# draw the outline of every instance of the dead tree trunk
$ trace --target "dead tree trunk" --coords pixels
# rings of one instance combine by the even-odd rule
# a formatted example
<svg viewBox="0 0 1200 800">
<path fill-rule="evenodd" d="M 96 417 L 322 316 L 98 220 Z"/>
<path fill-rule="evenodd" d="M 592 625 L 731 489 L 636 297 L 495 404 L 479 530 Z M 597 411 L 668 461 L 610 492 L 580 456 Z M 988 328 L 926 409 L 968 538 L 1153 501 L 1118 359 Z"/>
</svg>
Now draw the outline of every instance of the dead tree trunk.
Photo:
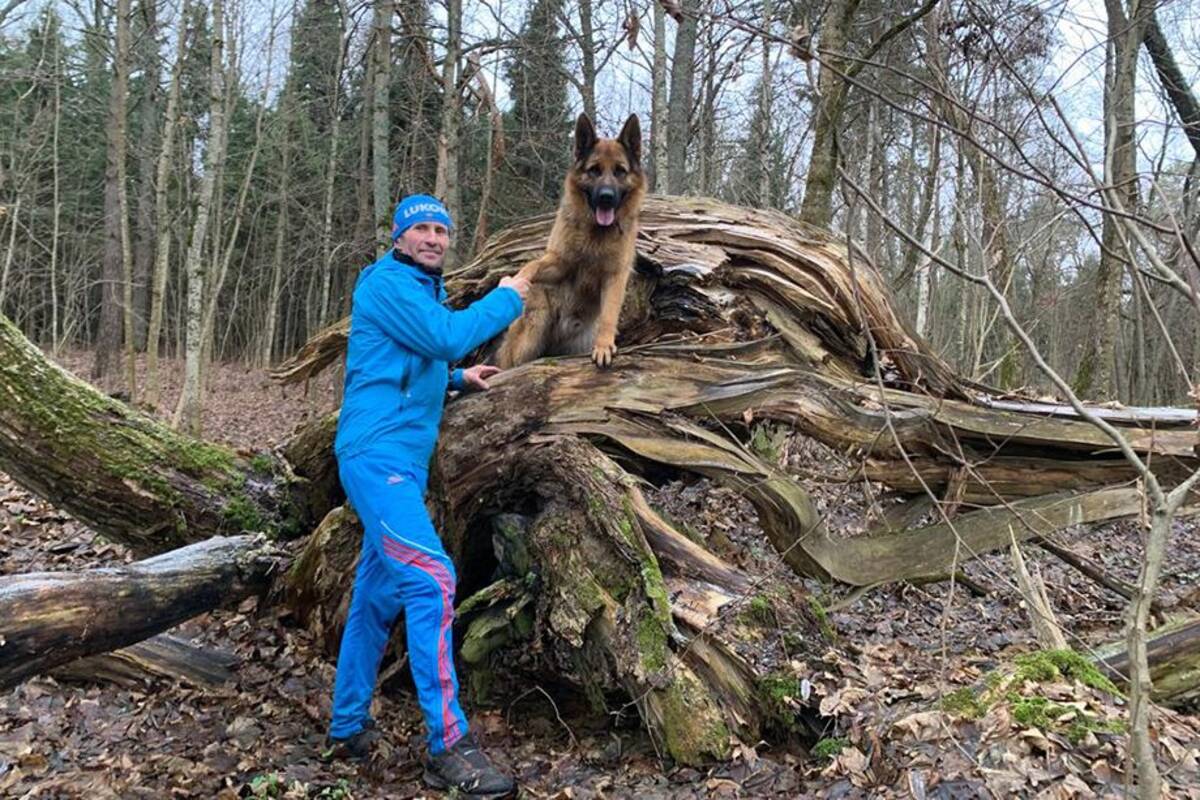
<svg viewBox="0 0 1200 800">
<path fill-rule="evenodd" d="M 310 500 L 277 458 L 265 454 L 250 461 L 225 448 L 194 440 L 99 392 L 49 362 L 9 321 L 0 317 L 0 468 L 28 488 L 99 532 L 141 554 L 155 554 L 217 535 L 238 533 L 245 529 L 307 531 Z M 317 506 L 317 519 L 325 512 Z"/>
<path fill-rule="evenodd" d="M 1196 705 L 1200 698 L 1200 680 L 1196 677 L 1200 671 L 1200 618 L 1186 617 L 1171 622 L 1148 635 L 1146 644 L 1153 687 L 1152 697 L 1157 703 L 1181 707 Z M 1129 651 L 1123 641 L 1102 649 L 1097 661 L 1108 676 L 1119 684 L 1126 684 L 1130 666 Z"/>
<path fill-rule="evenodd" d="M 127 566 L 75 572 L 34 573 L 0 578 L 0 608 L 4 612 L 0 630 L 0 690 L 5 690 L 27 678 L 84 656 L 125 647 L 160 632 L 203 611 L 236 602 L 253 592 L 265 589 L 276 562 L 263 542 L 252 536 L 216 538 Z"/>
</svg>

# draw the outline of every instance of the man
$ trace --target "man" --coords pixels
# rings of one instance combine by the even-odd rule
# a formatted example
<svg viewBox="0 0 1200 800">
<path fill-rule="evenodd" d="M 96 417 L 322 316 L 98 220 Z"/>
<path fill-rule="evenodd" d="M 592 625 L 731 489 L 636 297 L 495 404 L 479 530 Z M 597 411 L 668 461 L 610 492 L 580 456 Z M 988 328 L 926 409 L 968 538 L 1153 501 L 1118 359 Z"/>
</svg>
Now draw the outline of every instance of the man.
<svg viewBox="0 0 1200 800">
<path fill-rule="evenodd" d="M 427 728 L 429 752 L 424 771 L 427 783 L 472 795 L 498 796 L 512 791 L 512 780 L 497 770 L 477 746 L 458 703 L 451 634 L 456 574 L 423 504 L 429 462 L 435 446 L 447 384 L 456 389 L 488 389 L 487 379 L 500 370 L 484 365 L 449 372 L 449 365 L 502 331 L 521 314 L 529 285 L 524 279 L 504 278 L 496 289 L 463 311 L 446 309 L 441 269 L 449 242 L 451 219 L 441 202 L 429 195 L 412 195 L 401 201 L 394 215 L 393 250 L 362 271 L 354 291 L 343 400 L 335 443 L 341 482 L 363 525 L 364 536 L 347 622 L 339 652 L 331 725 L 327 742 L 330 756 L 363 759 L 379 735 L 369 714 L 379 664 L 395 617 L 404 609 L 410 667 Z"/>
</svg>

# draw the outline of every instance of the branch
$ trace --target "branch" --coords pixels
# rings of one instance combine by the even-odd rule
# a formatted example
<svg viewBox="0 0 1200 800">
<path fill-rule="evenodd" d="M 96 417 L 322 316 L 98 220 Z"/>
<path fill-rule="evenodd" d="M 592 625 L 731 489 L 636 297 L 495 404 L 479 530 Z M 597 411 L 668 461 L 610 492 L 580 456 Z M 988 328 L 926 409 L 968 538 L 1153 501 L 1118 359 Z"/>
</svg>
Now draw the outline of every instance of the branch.
<svg viewBox="0 0 1200 800">
<path fill-rule="evenodd" d="M 859 61 L 849 68 L 846 73 L 848 77 L 854 77 L 863 69 L 868 61 L 889 41 L 902 33 L 930 12 L 937 4 L 938 0 L 927 0 L 924 4 L 908 16 L 898 21 L 875 41 Z"/>
<path fill-rule="evenodd" d="M 1200 157 L 1200 102 L 1192 92 L 1190 83 L 1183 75 L 1175 59 L 1155 14 L 1152 14 L 1143 39 L 1144 44 L 1154 63 L 1160 82 L 1181 120 L 1185 133 L 1197 156 Z"/>
<path fill-rule="evenodd" d="M 1165 501 L 1165 497 L 1154 473 L 1133 449 L 1126 438 L 1115 427 L 1086 408 L 1070 386 L 1045 360 L 1025 329 L 1016 318 L 1003 294 L 988 277 L 973 275 L 962 270 L 931 251 L 895 222 L 882 210 L 871 196 L 866 192 L 839 165 L 838 170 L 842 180 L 854 190 L 889 227 L 913 246 L 918 248 L 931 260 L 963 279 L 985 288 L 993 296 L 1010 328 L 1020 340 L 1043 374 L 1051 380 L 1079 415 L 1110 438 L 1128 462 L 1139 473 L 1157 504 Z"/>
</svg>

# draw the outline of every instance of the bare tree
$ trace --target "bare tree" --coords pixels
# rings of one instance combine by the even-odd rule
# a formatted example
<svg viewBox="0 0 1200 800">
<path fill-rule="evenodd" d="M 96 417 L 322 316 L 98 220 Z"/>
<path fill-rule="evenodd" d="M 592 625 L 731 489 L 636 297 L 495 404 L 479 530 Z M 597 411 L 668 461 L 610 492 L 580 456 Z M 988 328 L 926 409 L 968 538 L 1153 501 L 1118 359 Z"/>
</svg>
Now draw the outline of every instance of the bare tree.
<svg viewBox="0 0 1200 800">
<path fill-rule="evenodd" d="M 392 193 L 389 148 L 389 105 L 391 24 L 395 9 L 393 0 L 374 0 L 373 44 L 371 49 L 374 74 L 372 106 L 372 147 L 375 249 L 381 253 L 387 248 L 391 226 L 392 207 Z"/>
<path fill-rule="evenodd" d="M 665 12 L 661 2 L 653 4 L 653 56 L 651 77 L 652 95 L 651 122 L 651 145 L 650 149 L 652 169 L 650 176 L 650 187 L 653 192 L 665 188 L 665 175 L 667 163 L 667 73 Z"/>
<path fill-rule="evenodd" d="M 1112 172 L 1105 176 L 1106 182 L 1119 188 L 1125 208 L 1137 209 L 1138 199 L 1135 129 L 1135 96 L 1137 56 L 1154 7 L 1154 1 L 1133 0 L 1131 16 L 1126 16 L 1123 0 L 1106 0 L 1109 51 L 1106 60 L 1104 103 L 1106 130 L 1106 140 L 1112 148 Z M 1121 286 L 1127 267 L 1127 248 L 1119 221 L 1109 214 L 1103 217 L 1100 261 L 1094 284 L 1094 309 L 1090 334 L 1083 339 L 1086 349 L 1074 381 L 1074 387 L 1081 394 L 1109 399 L 1115 396 L 1114 368 Z"/>
<path fill-rule="evenodd" d="M 93 379 L 106 378 L 120 357 L 118 353 L 122 337 L 122 308 L 129 314 L 127 291 L 121 291 L 123 286 L 131 287 L 131 279 L 126 268 L 129 247 L 125 183 L 126 165 L 126 113 L 130 51 L 130 0 L 118 0 L 115 19 L 116 45 L 114 56 L 114 77 L 110 94 L 107 130 L 108 147 L 105 176 L 105 247 L 99 334 L 92 371 Z"/>
<path fill-rule="evenodd" d="M 168 195 L 168 183 L 171 167 L 175 157 L 175 139 L 178 126 L 178 110 L 180 102 L 180 87 L 187 37 L 187 25 L 190 3 L 185 0 L 181 7 L 176 40 L 175 57 L 171 75 L 161 141 L 155 173 L 155 229 L 159 234 L 156 238 L 155 258 L 151 286 L 150 311 L 146 342 L 147 362 L 147 382 L 144 402 L 151 407 L 156 407 L 160 401 L 161 383 L 159 369 L 159 351 L 164 308 L 164 295 L 168 276 L 171 239 L 165 224 L 169 214 Z"/>
<path fill-rule="evenodd" d="M 158 8 L 158 0 L 140 0 L 138 7 L 143 29 L 137 41 L 137 60 L 143 77 L 139 103 L 140 133 L 136 148 L 138 160 L 137 209 L 137 233 L 134 250 L 134 276 L 132 298 L 135 349 L 143 348 L 146 340 L 149 302 L 156 247 L 155 184 L 159 129 L 163 123 L 161 103 Z"/>
<path fill-rule="evenodd" d="M 925 15 L 937 4 L 938 0 L 924 0 L 920 7 L 897 21 L 866 48 L 862 56 L 852 59 L 847 53 L 853 26 L 862 0 L 833 0 L 824 12 L 818 34 L 819 68 L 813 114 L 814 137 L 800 218 L 809 223 L 824 227 L 831 226 L 833 214 L 832 197 L 837 182 L 838 162 L 838 137 L 848 89 L 847 78 L 856 77 L 883 46 Z"/>
<path fill-rule="evenodd" d="M 503 117 L 476 54 L 472 52 L 470 66 L 476 85 L 475 92 L 480 104 L 489 114 L 490 127 L 487 156 L 472 249 L 473 254 L 479 252 L 486 242 L 488 235 L 488 214 L 493 198 L 497 174 L 505 154 L 505 139 Z"/>
<path fill-rule="evenodd" d="M 452 219 L 459 219 L 461 210 L 461 195 L 459 181 L 459 147 L 461 120 L 458 69 L 461 46 L 462 0 L 447 0 L 448 33 L 441 77 L 442 87 L 442 114 L 438 145 L 438 154 L 435 185 L 435 194 L 445 202 Z M 456 236 L 451 247 L 451 255 L 455 252 L 459 240 Z"/>
<path fill-rule="evenodd" d="M 690 139 L 695 63 L 695 51 L 698 28 L 698 0 L 684 0 L 680 4 L 682 16 L 678 23 L 672 60 L 670 94 L 667 123 L 667 175 L 666 190 L 673 194 L 684 194 L 687 190 L 687 147 Z"/>
<path fill-rule="evenodd" d="M 333 272 L 333 219 L 341 116 L 342 112 L 340 94 L 345 67 L 346 53 L 351 43 L 350 11 L 346 0 L 339 0 L 338 4 L 341 35 L 341 41 L 337 57 L 332 92 L 330 114 L 332 120 L 326 168 L 322 230 L 322 254 L 321 293 L 319 305 L 319 318 L 322 325 L 326 323 L 331 312 L 330 297 Z"/>
<path fill-rule="evenodd" d="M 204 173 L 200 185 L 197 209 L 185 265 L 187 281 L 187 298 L 184 384 L 174 418 L 175 425 L 194 435 L 199 435 L 201 427 L 202 389 L 201 373 L 203 348 L 202 334 L 202 317 L 205 294 L 206 268 L 202 257 L 217 176 L 224 166 L 225 127 L 224 30 L 223 0 L 214 0 L 211 6 L 212 20 L 212 43 L 209 121 Z"/>
<path fill-rule="evenodd" d="M 578 7 L 580 22 L 579 40 L 581 55 L 581 97 L 585 113 L 594 121 L 598 121 L 595 96 L 595 87 L 597 76 L 595 53 L 596 45 L 593 26 L 593 0 L 578 0 Z"/>
</svg>

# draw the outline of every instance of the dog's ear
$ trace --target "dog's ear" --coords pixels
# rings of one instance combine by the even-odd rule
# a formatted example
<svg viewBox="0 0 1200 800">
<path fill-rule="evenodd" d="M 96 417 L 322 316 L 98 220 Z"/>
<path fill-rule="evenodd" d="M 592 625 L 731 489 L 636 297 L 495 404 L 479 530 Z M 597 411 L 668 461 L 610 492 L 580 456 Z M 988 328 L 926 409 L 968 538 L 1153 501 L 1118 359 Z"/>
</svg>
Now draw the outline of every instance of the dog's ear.
<svg viewBox="0 0 1200 800">
<path fill-rule="evenodd" d="M 575 130 L 575 156 L 577 163 L 585 160 L 594 148 L 597 142 L 597 136 L 592 122 L 586 113 L 581 113 L 577 119 Z"/>
<path fill-rule="evenodd" d="M 626 121 L 618 137 L 618 141 L 625 149 L 634 165 L 640 165 L 641 155 L 641 134 L 639 117 L 635 114 L 631 114 Z"/>
</svg>

